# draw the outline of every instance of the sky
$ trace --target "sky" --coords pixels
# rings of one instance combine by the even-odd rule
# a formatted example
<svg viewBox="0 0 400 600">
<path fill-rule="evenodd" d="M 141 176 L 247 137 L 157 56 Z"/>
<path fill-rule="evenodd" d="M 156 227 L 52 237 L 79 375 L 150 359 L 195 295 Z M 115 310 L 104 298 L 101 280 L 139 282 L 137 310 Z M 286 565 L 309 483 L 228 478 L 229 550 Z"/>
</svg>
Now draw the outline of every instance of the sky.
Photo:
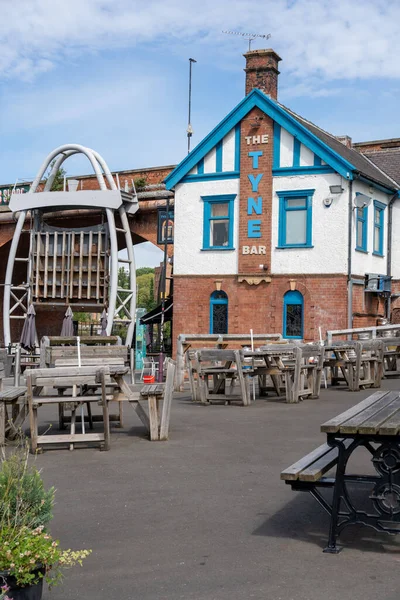
<svg viewBox="0 0 400 600">
<path fill-rule="evenodd" d="M 185 157 L 187 150 L 188 88 L 189 58 L 194 58 L 192 78 L 192 148 L 244 97 L 244 57 L 249 43 L 241 36 L 222 33 L 226 31 L 271 35 L 270 39 L 256 38 L 251 49 L 271 47 L 281 56 L 278 99 L 284 104 L 335 135 L 349 135 L 356 141 L 400 137 L 398 102 L 400 90 L 400 39 L 397 26 L 400 21 L 400 2 L 396 0 L 208 0 L 28 0 L 0 0 L 0 185 L 33 178 L 47 154 L 64 143 L 80 143 L 96 150 L 104 157 L 112 171 L 176 164 Z M 152 266 L 162 260 L 161 253 L 145 244 L 137 252 L 138 266 Z M 64 163 L 69 176 L 91 173 L 89 164 L 81 156 Z"/>
</svg>

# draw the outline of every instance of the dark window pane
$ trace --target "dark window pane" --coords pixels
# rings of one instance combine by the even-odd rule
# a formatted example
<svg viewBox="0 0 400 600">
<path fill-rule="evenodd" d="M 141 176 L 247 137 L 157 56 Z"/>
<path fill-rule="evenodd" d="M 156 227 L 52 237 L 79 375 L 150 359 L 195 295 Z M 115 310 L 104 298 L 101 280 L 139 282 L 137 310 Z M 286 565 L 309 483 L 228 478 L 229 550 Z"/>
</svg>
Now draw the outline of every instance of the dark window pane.
<svg viewBox="0 0 400 600">
<path fill-rule="evenodd" d="M 289 337 L 302 337 L 302 329 L 303 309 L 302 305 L 297 304 L 295 305 L 286 305 L 286 331 L 285 335 Z"/>
<path fill-rule="evenodd" d="M 213 304 L 212 308 L 213 328 L 213 332 L 211 333 L 218 334 L 224 334 L 228 332 L 228 323 L 227 319 L 228 315 L 228 308 L 227 304 Z"/>
<path fill-rule="evenodd" d="M 210 247 L 216 246 L 220 247 L 224 246 L 228 246 L 229 238 L 229 220 L 210 220 Z"/>
</svg>

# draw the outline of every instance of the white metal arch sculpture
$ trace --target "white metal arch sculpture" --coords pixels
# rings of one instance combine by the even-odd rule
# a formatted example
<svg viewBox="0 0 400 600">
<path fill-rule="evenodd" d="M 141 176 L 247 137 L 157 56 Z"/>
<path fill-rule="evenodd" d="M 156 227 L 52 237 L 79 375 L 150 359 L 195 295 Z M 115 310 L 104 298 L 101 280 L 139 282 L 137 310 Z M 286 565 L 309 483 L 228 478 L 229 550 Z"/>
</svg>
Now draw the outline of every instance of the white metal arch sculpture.
<svg viewBox="0 0 400 600">
<path fill-rule="evenodd" d="M 119 190 L 104 159 L 97 152 L 78 144 L 67 144 L 53 150 L 46 158 L 39 170 L 27 194 L 11 196 L 10 209 L 19 216 L 11 245 L 6 271 L 3 310 L 3 320 L 4 340 L 6 345 L 12 342 L 10 321 L 11 313 L 18 307 L 26 311 L 31 301 L 32 293 L 30 277 L 32 270 L 32 240 L 30 245 L 26 291 L 24 295 L 25 306 L 22 300 L 17 298 L 13 290 L 21 289 L 20 285 L 13 287 L 13 275 L 18 246 L 28 212 L 40 208 L 53 208 L 82 206 L 96 208 L 104 208 L 107 220 L 110 243 L 110 284 L 109 289 L 107 335 L 111 333 L 114 320 L 122 310 L 127 313 L 129 322 L 126 341 L 127 345 L 131 345 L 134 331 L 136 303 L 136 273 L 133 246 L 127 213 L 134 214 L 138 208 L 137 199 Z M 50 192 L 56 174 L 65 160 L 76 153 L 84 154 L 91 163 L 100 188 L 99 192 Z M 117 230 L 115 222 L 115 211 L 118 211 L 122 226 L 129 260 L 123 260 L 129 267 L 130 290 L 118 290 L 118 251 Z M 38 187 L 46 171 L 53 161 L 53 165 L 45 185 L 43 192 L 37 193 Z M 119 293 L 123 291 L 126 297 L 122 299 Z M 11 307 L 12 297 L 17 302 Z M 121 301 L 117 309 L 117 299 Z M 108 189 L 105 178 L 109 185 Z"/>
</svg>

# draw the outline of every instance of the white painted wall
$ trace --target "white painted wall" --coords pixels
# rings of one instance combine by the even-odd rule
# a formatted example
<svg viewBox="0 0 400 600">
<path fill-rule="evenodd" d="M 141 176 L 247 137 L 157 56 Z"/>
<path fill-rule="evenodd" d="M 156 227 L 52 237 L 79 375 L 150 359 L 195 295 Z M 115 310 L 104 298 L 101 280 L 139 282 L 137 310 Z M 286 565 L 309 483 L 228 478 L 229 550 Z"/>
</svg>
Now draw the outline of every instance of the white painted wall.
<svg viewBox="0 0 400 600">
<path fill-rule="evenodd" d="M 223 138 L 222 170 L 225 171 L 233 171 L 235 164 L 235 129 L 233 129 Z"/>
<path fill-rule="evenodd" d="M 352 225 L 352 273 L 355 275 L 364 275 L 367 273 L 387 274 L 387 242 L 388 220 L 388 209 L 385 209 L 384 216 L 384 257 L 373 255 L 374 214 L 373 200 L 377 200 L 382 203 L 387 205 L 391 196 L 372 188 L 367 184 L 355 180 L 353 183 L 353 199 L 357 191 L 372 198 L 371 204 L 368 208 L 368 232 L 367 253 L 362 252 L 355 250 L 356 242 L 356 210 L 353 210 Z M 396 235 L 394 235 L 394 243 L 396 246 Z"/>
<path fill-rule="evenodd" d="M 288 132 L 285 129 L 281 128 L 280 132 L 280 167 L 293 167 L 293 157 L 294 137 Z"/>
<path fill-rule="evenodd" d="M 393 218 L 392 239 L 392 248 L 391 271 L 392 277 L 395 279 L 400 279 L 400 199 L 396 199 L 393 205 L 392 220 Z M 388 214 L 384 216 L 388 216 Z"/>
<path fill-rule="evenodd" d="M 238 268 L 238 225 L 239 203 L 239 179 L 228 180 L 196 182 L 180 184 L 176 185 L 174 207 L 175 220 L 174 243 L 174 273 L 178 275 L 208 274 L 212 275 L 235 274 Z M 234 250 L 216 250 L 202 251 L 203 243 L 203 211 L 204 203 L 200 196 L 215 195 L 219 194 L 237 194 L 234 205 Z"/>
<path fill-rule="evenodd" d="M 273 178 L 272 217 L 273 221 L 272 232 L 271 274 L 295 274 L 310 273 L 314 274 L 335 273 L 347 273 L 347 245 L 348 231 L 347 227 L 348 183 L 336 174 L 323 174 L 319 175 L 280 177 Z M 276 191 L 315 189 L 312 202 L 312 238 L 313 248 L 292 248 L 278 249 L 279 200 Z M 341 194 L 334 195 L 330 194 L 329 185 L 341 184 L 345 191 Z M 322 200 L 329 196 L 335 198 L 329 208 L 325 207 Z"/>
<path fill-rule="evenodd" d="M 313 152 L 307 147 L 301 143 L 300 148 L 300 166 L 313 166 L 314 164 L 314 152 Z"/>
<path fill-rule="evenodd" d="M 204 173 L 215 173 L 216 171 L 216 151 L 215 146 L 204 158 Z"/>
</svg>

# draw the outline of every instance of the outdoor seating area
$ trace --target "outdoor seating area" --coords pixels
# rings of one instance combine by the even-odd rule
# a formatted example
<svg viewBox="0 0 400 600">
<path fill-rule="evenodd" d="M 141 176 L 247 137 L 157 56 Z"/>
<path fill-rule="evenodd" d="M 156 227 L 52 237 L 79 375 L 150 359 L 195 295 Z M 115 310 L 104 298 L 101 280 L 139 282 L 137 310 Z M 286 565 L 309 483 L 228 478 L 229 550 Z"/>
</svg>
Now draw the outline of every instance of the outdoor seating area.
<svg viewBox="0 0 400 600">
<path fill-rule="evenodd" d="M 379 388 L 383 377 L 396 377 L 400 375 L 400 338 L 387 336 L 389 326 L 370 328 L 371 339 L 334 339 L 336 332 L 328 332 L 326 341 L 307 344 L 274 338 L 272 334 L 262 336 L 270 342 L 260 346 L 253 343 L 253 348 L 243 344 L 241 349 L 233 349 L 241 337 L 214 344 L 214 348 L 197 348 L 187 341 L 185 336 L 181 336 L 185 343 L 181 345 L 184 358 L 184 370 L 177 372 L 176 389 L 181 387 L 182 376 L 186 373 L 190 386 L 193 401 L 205 404 L 238 402 L 247 407 L 257 397 L 275 396 L 289 403 L 297 403 L 304 398 L 319 398 L 321 385 L 346 386 L 352 393 L 362 389 Z M 356 329 L 344 331 L 350 337 L 352 330 L 355 337 L 361 332 Z M 362 333 L 367 334 L 364 327 Z M 239 386 L 239 394 L 235 388 Z"/>
</svg>

